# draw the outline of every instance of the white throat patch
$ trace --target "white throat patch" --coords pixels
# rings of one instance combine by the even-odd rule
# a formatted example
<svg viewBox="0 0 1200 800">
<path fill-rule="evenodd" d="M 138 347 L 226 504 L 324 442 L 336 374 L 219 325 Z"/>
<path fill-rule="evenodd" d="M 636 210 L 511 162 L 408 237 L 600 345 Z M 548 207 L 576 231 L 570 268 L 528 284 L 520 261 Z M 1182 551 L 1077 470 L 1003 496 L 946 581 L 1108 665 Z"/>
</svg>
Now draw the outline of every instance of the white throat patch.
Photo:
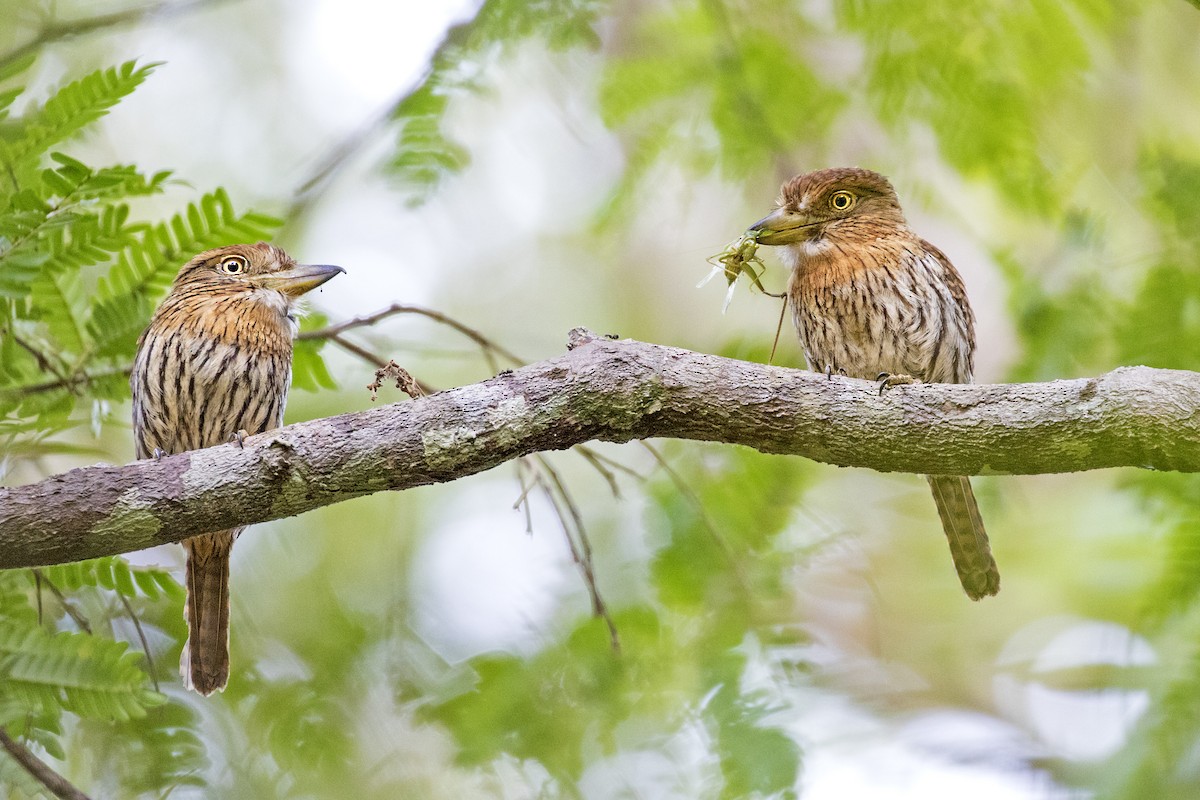
<svg viewBox="0 0 1200 800">
<path fill-rule="evenodd" d="M 807 240 L 799 244 L 806 257 L 815 257 L 823 254 L 832 249 L 832 243 L 826 238 L 822 237 L 814 240 Z"/>
<path fill-rule="evenodd" d="M 289 312 L 290 303 L 286 295 L 273 289 L 260 288 L 256 288 L 253 293 L 253 297 L 254 301 L 266 307 L 276 311 L 281 315 L 285 315 Z"/>
</svg>

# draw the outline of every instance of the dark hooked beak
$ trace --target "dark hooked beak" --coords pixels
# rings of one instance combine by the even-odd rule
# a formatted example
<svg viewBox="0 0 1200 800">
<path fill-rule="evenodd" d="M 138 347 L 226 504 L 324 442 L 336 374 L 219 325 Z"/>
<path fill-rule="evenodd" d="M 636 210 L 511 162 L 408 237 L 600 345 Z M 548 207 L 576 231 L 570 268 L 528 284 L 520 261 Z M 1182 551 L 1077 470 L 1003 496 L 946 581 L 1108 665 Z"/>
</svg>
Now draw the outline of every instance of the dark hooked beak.
<svg viewBox="0 0 1200 800">
<path fill-rule="evenodd" d="M 281 292 L 292 298 L 296 298 L 318 287 L 345 270 L 338 266 L 328 265 L 295 265 L 289 269 L 261 276 L 258 281 L 261 285 Z"/>
<path fill-rule="evenodd" d="M 779 208 L 749 227 L 748 232 L 757 233 L 757 242 L 766 245 L 784 245 L 802 241 L 812 238 L 812 230 L 816 224 L 806 215 L 783 208 Z"/>
</svg>

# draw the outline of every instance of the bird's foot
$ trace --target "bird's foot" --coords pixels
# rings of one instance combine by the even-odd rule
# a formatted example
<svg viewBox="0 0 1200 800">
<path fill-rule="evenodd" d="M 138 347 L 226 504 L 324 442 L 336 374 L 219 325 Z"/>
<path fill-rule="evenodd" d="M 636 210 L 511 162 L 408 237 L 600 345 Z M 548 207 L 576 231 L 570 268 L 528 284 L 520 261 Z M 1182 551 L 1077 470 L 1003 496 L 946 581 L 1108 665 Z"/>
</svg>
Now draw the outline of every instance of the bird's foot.
<svg viewBox="0 0 1200 800">
<path fill-rule="evenodd" d="M 240 429 L 229 436 L 229 443 L 236 442 L 240 448 L 244 449 L 244 441 L 250 434 L 244 429 Z"/>
<path fill-rule="evenodd" d="M 153 458 L 157 461 L 160 461 L 163 457 L 167 455 L 166 451 L 162 450 L 161 448 L 155 447 L 152 453 Z"/>
<path fill-rule="evenodd" d="M 893 374 L 885 372 L 880 372 L 876 379 L 879 387 L 879 395 L 882 396 L 887 390 L 899 385 L 905 385 L 919 383 L 918 379 L 906 374 Z"/>
</svg>

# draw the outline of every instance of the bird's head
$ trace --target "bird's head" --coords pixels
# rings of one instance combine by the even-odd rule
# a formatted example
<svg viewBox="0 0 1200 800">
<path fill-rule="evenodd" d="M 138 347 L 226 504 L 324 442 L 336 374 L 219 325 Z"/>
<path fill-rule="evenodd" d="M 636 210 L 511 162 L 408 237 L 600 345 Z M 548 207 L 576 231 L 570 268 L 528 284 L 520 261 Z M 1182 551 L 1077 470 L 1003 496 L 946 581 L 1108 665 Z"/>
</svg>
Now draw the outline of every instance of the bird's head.
<svg viewBox="0 0 1200 800">
<path fill-rule="evenodd" d="M 339 266 L 298 264 L 282 249 L 264 242 L 253 244 L 242 244 L 223 247 L 203 252 L 196 256 L 181 269 L 175 281 L 174 291 L 202 291 L 215 296 L 245 294 L 262 300 L 268 305 L 280 306 L 285 309 L 296 299 L 345 271 Z"/>
<path fill-rule="evenodd" d="M 782 187 L 777 209 L 747 229 L 757 234 L 757 242 L 768 245 L 820 246 L 820 242 L 876 238 L 897 228 L 904 229 L 905 223 L 896 193 L 887 178 L 873 171 L 857 168 L 829 168 L 800 175 L 788 181 Z"/>
</svg>

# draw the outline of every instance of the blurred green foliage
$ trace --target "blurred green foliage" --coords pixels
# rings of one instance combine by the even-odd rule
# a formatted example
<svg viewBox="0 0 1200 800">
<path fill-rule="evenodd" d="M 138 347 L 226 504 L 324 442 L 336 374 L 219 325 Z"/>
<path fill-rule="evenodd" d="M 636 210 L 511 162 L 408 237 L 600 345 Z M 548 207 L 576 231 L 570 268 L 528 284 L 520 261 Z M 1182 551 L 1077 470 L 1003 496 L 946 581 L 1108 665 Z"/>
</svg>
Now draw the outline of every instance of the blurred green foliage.
<svg viewBox="0 0 1200 800">
<path fill-rule="evenodd" d="M 751 450 L 713 451 L 710 457 L 679 475 L 650 484 L 649 535 L 663 538 L 648 579 L 654 595 L 645 604 L 629 605 L 613 616 L 621 638 L 621 653 L 613 653 L 602 621 L 583 620 L 559 641 L 530 658 L 493 654 L 471 660 L 470 681 L 450 698 L 430 706 L 425 715 L 446 725 L 459 739 L 461 759 L 470 764 L 485 763 L 506 754 L 542 764 L 568 794 L 587 766 L 587 752 L 594 747 L 604 756 L 647 748 L 697 726 L 710 737 L 724 777 L 720 797 L 793 796 L 800 756 L 796 743 L 769 724 L 774 708 L 762 691 L 741 686 L 749 662 L 757 650 L 750 643 L 763 637 L 795 645 L 798 634 L 781 636 L 773 610 L 785 599 L 778 553 L 772 546 L 801 490 L 798 462 L 768 458 Z M 697 497 L 724 498 L 702 506 Z M 667 529 L 657 530 L 654 520 L 671 522 Z"/>
<path fill-rule="evenodd" d="M 1200 736 L 1200 486 L 1194 476 L 1122 473 L 1068 486 L 1065 501 L 1015 481 L 983 480 L 980 492 L 1007 584 L 1001 598 L 973 607 L 957 595 L 942 542 L 887 530 L 855 556 L 886 561 L 871 575 L 869 623 L 832 599 L 805 595 L 798 573 L 825 551 L 828 521 L 809 509 L 837 497 L 839 518 L 855 513 L 858 476 L 740 449 L 670 443 L 637 487 L 638 525 L 606 517 L 598 527 L 644 548 L 636 557 L 599 548 L 597 572 L 621 640 L 614 653 L 605 624 L 567 603 L 534 652 L 491 652 L 448 660 L 410 626 L 408 598 L 382 597 L 413 563 L 392 528 L 429 522 L 385 502 L 313 515 L 321 526 L 354 519 L 355 547 L 339 531 L 314 539 L 260 596 L 258 637 L 234 638 L 234 677 L 227 692 L 202 707 L 169 688 L 182 635 L 179 591 L 166 572 L 111 559 L 0 577 L 0 723 L 99 795 L 158 796 L 184 785 L 228 796 L 625 796 L 579 788 L 649 752 L 670 763 L 661 797 L 797 797 L 805 758 L 792 725 L 812 689 L 895 724 L 949 707 L 986 717 L 1031 746 L 1005 767 L 1069 791 L 1117 799 L 1200 795 L 1195 748 Z M 1200 14 L 1180 1 L 890 2 L 599 2 L 486 0 L 472 19 L 449 30 L 421 83 L 392 110 L 397 145 L 385 168 L 417 203 L 470 164 L 469 137 L 453 128 L 451 110 L 491 89 L 521 47 L 589 52 L 594 111 L 621 141 L 626 168 L 609 195 L 596 201 L 599 236 L 626 231 L 664 169 L 756 192 L 801 169 L 851 157 L 905 178 L 917 207 L 963 222 L 997 266 L 1014 349 L 1005 368 L 1013 381 L 1100 373 L 1122 363 L 1200 370 L 1200 135 L 1175 119 L 1193 120 Z M 80 447 L 54 435 L 91 417 L 85 404 L 122 399 L 134 338 L 183 257 L 206 245 L 269 234 L 275 220 L 233 213 L 227 194 L 214 190 L 164 225 L 132 223 L 126 200 L 160 191 L 169 177 L 126 167 L 92 168 L 55 149 L 138 86 L 152 67 L 130 64 L 86 76 L 15 118 L 0 118 L 0 437 L 8 460 L 38 458 Z M 1128 691 L 1147 703 L 1112 753 L 1076 758 L 1045 743 L 1023 696 L 1004 697 L 1014 666 L 1028 686 L 1097 697 Z M 1034 655 L 1005 662 L 1001 650 L 1035 627 L 1088 616 L 1112 622 L 1151 644 L 1158 660 L 1146 667 L 1038 668 Z M 330 389 L 334 381 L 312 340 L 297 344 L 295 384 Z M 907 514 L 907 482 L 877 480 L 867 504 Z M 424 736 L 437 742 L 396 767 L 374 745 Z M 39 789 L 1 755 L 0 774 L 17 797 Z M 804 614 L 824 600 L 835 608 L 818 642 Z M 22 63 L 1 76 L 0 107 L 16 100 Z M 732 340 L 725 354 L 766 361 L 766 346 Z M 45 588 L 52 585 L 87 613 L 91 634 Z M 831 669 L 810 661 L 814 644 L 843 656 Z M 125 602 L 147 631 L 145 662 Z M 314 314 L 306 331 L 329 323 Z"/>
<path fill-rule="evenodd" d="M 202 197 L 165 223 L 151 224 L 130 220 L 129 200 L 161 192 L 171 173 L 142 174 L 133 166 L 92 168 L 55 148 L 104 115 L 145 80 L 157 65 L 132 63 L 97 71 L 58 89 L 49 99 L 26 109 L 20 117 L 9 117 L 7 109 L 22 94 L 19 86 L 0 94 L 0 271 L 0 442 L 5 442 L 7 457 L 33 458 L 43 453 L 33 443 L 78 421 L 73 413 L 80 405 L 127 398 L 127 371 L 139 336 L 182 262 L 206 248 L 267 237 L 279 221 L 256 213 L 237 215 L 223 189 Z M 0 80 L 15 82 L 34 63 L 31 56 L 8 68 Z"/>
<path fill-rule="evenodd" d="M 49 438 L 87 420 L 103 421 L 103 402 L 128 398 L 127 377 L 138 337 L 182 262 L 201 249 L 267 237 L 280 222 L 260 214 L 236 214 L 224 189 L 204 196 L 165 223 L 132 222 L 128 201 L 161 192 L 171 173 L 144 174 L 133 166 L 90 167 L 58 149 L 104 115 L 145 80 L 157 65 L 132 62 L 86 74 L 15 116 L 8 111 L 24 90 L 17 84 L 34 62 L 32 55 L 7 65 L 0 77 L 0 119 L 0 448 L 5 472 L 21 461 L 89 450 Z M 27 571 L 0 572 L 0 725 L 60 760 L 68 759 L 63 743 L 64 714 L 78 720 L 76 735 L 87 742 L 91 723 L 104 724 L 98 739 L 122 768 L 104 773 L 113 795 L 161 791 L 169 785 L 202 783 L 196 772 L 205 761 L 192 714 L 185 706 L 166 707 L 147 660 L 153 656 L 138 627 L 139 645 L 98 629 L 127 618 L 147 627 L 158 613 L 170 619 L 158 656 L 181 646 L 182 589 L 168 571 L 132 566 L 117 557 Z M 332 385 L 315 342 L 305 342 L 298 363 L 302 388 Z M 36 787 L 6 754 L 0 754 L 0 770 L 24 795 L 37 796 Z M 86 618 L 70 612 L 82 598 L 103 604 L 103 610 Z"/>
<path fill-rule="evenodd" d="M 390 112 L 398 132 L 395 152 L 385 166 L 414 205 L 427 200 L 445 177 L 462 171 L 470 161 L 467 149 L 447 134 L 444 121 L 450 102 L 480 91 L 487 84 L 484 77 L 489 66 L 531 38 L 558 51 L 582 45 L 598 46 L 599 40 L 593 28 L 602 4 L 597 0 L 484 0 L 470 20 L 451 27 L 431 58 L 428 72 L 413 90 L 405 94 Z"/>
</svg>

